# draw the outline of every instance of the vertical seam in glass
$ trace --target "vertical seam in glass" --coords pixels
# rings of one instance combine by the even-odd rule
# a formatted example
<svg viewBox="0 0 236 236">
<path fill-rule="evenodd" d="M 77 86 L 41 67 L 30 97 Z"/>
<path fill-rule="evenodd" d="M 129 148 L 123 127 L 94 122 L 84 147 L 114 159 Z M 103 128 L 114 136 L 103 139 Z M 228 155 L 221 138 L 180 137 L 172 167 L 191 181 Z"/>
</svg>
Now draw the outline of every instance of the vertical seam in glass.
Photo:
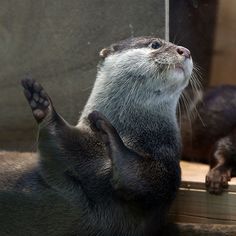
<svg viewBox="0 0 236 236">
<path fill-rule="evenodd" d="M 165 0 L 165 40 L 168 41 L 169 41 L 169 0 Z"/>
</svg>

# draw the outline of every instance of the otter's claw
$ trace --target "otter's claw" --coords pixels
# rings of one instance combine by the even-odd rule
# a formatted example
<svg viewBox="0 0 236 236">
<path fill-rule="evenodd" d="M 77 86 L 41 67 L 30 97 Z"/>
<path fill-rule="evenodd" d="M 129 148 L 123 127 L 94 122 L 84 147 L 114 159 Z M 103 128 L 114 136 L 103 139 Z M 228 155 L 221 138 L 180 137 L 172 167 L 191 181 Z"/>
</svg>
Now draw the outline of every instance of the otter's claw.
<svg viewBox="0 0 236 236">
<path fill-rule="evenodd" d="M 40 123 L 47 115 L 51 104 L 50 99 L 46 92 L 44 90 L 42 86 L 38 83 L 32 79 L 27 79 L 29 78 L 22 80 L 21 83 L 24 88 L 24 93 L 27 100 L 32 110 L 33 115 L 38 123 Z"/>
<path fill-rule="evenodd" d="M 224 189 L 228 188 L 228 181 L 230 181 L 231 177 L 229 171 L 224 169 L 218 168 L 212 168 L 214 169 L 210 170 L 206 176 L 206 180 L 205 181 L 206 187 L 209 193 L 216 194 L 221 194 L 224 190 Z"/>
</svg>

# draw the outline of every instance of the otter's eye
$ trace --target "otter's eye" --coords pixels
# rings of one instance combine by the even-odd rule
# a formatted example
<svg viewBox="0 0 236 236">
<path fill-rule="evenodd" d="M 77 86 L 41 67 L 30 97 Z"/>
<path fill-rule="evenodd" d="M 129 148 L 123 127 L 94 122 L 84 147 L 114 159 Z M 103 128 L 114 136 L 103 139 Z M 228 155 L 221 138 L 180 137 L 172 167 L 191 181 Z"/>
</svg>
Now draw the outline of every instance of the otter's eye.
<svg viewBox="0 0 236 236">
<path fill-rule="evenodd" d="M 157 49 L 161 47 L 161 44 L 158 42 L 156 41 L 152 43 L 151 46 L 153 49 Z"/>
</svg>

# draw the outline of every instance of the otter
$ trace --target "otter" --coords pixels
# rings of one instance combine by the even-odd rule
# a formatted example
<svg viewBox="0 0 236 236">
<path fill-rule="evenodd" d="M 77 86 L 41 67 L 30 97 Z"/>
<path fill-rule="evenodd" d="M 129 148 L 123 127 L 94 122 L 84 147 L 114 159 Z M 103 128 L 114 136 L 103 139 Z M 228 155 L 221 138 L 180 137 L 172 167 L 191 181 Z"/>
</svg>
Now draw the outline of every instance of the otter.
<svg viewBox="0 0 236 236">
<path fill-rule="evenodd" d="M 0 235 L 90 235 L 127 235 L 132 236 L 159 235 L 162 231 L 166 215 L 180 184 L 180 168 L 179 163 L 181 151 L 181 144 L 180 133 L 176 116 L 176 108 L 180 96 L 183 90 L 188 84 L 192 71 L 193 65 L 191 55 L 189 50 L 158 38 L 150 37 L 138 37 L 128 39 L 111 45 L 100 52 L 101 62 L 99 66 L 96 80 L 91 94 L 79 120 L 78 125 L 72 126 L 65 121 L 57 112 L 50 97 L 39 83 L 31 79 L 26 79 L 22 81 L 26 98 L 39 127 L 38 138 L 38 164 L 14 179 L 8 176 L 11 187 L 0 192 Z"/>
<path fill-rule="evenodd" d="M 221 194 L 228 186 L 228 182 L 231 178 L 236 176 L 236 128 L 236 86 L 230 85 L 222 85 L 220 86 L 207 88 L 201 93 L 202 97 L 195 101 L 196 106 L 201 119 L 197 116 L 194 117 L 191 122 L 191 128 L 186 115 L 182 116 L 181 127 L 182 125 L 181 134 L 182 132 L 183 148 L 182 159 L 184 160 L 202 162 L 210 165 L 210 169 L 206 176 L 205 182 L 207 191 L 213 194 Z"/>
</svg>

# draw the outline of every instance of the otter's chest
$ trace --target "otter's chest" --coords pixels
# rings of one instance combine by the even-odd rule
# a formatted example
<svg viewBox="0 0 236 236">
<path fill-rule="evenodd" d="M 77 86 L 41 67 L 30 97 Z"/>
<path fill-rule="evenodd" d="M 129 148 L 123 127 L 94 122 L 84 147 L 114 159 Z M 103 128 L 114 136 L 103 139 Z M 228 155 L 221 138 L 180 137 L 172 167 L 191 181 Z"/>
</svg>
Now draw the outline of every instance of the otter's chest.
<svg viewBox="0 0 236 236">
<path fill-rule="evenodd" d="M 95 209 L 93 212 L 93 224 L 89 221 L 87 221 L 87 229 L 89 230 L 88 235 L 92 235 L 92 232 L 96 232 L 96 235 L 103 235 L 108 236 L 112 235 L 127 236 L 137 236 L 158 235 L 156 234 L 152 234 L 153 232 L 157 233 L 163 223 L 163 219 L 165 218 L 165 209 L 156 208 L 150 209 L 141 209 L 138 207 L 132 207 L 128 204 L 120 204 L 120 202 L 115 201 L 111 199 L 100 204 L 97 204 Z"/>
</svg>

